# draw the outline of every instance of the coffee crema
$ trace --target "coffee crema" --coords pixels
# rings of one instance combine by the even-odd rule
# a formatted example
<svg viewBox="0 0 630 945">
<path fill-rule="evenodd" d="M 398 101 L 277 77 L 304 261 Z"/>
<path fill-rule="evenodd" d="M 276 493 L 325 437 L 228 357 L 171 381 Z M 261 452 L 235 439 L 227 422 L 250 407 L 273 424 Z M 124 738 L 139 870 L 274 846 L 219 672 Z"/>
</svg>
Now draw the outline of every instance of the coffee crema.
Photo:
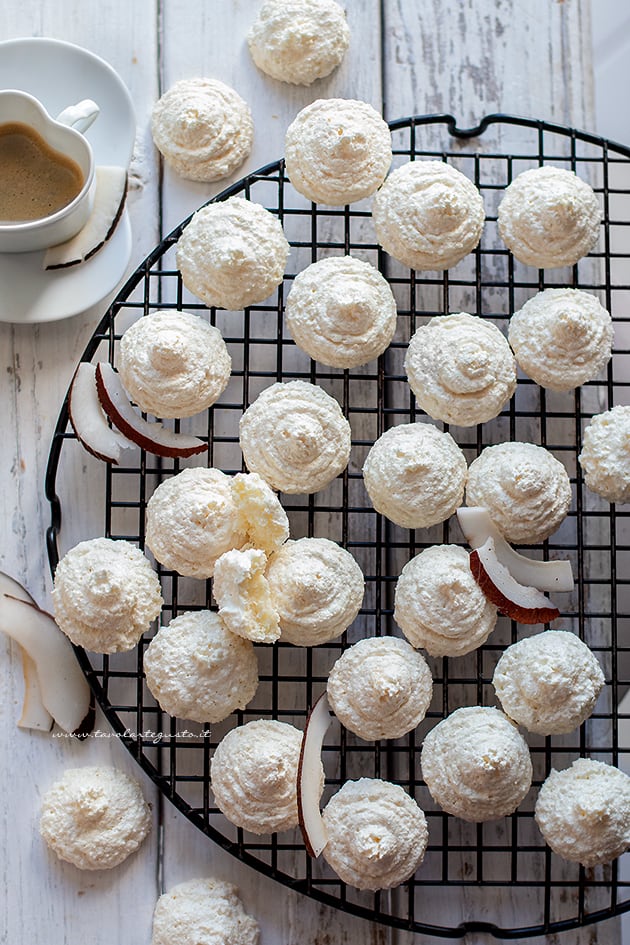
<svg viewBox="0 0 630 945">
<path fill-rule="evenodd" d="M 26 124 L 17 121 L 0 124 L 0 222 L 22 222 L 44 218 L 67 206 L 81 191 L 84 181 L 81 169 L 75 161 L 50 146 L 38 132 Z"/>
</svg>

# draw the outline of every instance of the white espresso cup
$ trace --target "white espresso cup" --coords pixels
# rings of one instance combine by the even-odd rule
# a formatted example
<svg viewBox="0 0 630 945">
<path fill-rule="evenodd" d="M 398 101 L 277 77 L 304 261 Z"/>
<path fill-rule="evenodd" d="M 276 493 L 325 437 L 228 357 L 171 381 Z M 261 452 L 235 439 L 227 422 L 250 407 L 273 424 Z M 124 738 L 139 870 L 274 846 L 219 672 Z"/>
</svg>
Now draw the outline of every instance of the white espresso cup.
<svg viewBox="0 0 630 945">
<path fill-rule="evenodd" d="M 85 225 L 93 208 L 96 184 L 94 155 L 91 146 L 82 133 L 89 127 L 99 114 L 99 106 L 87 99 L 65 109 L 53 120 L 42 104 L 30 94 L 17 90 L 2 90 L 0 94 L 0 133 L 3 125 L 14 124 L 24 125 L 42 138 L 48 149 L 76 163 L 81 171 L 82 184 L 78 193 L 66 204 L 48 215 L 28 220 L 0 220 L 0 253 L 29 252 L 44 249 L 65 241 L 76 235 Z"/>
</svg>

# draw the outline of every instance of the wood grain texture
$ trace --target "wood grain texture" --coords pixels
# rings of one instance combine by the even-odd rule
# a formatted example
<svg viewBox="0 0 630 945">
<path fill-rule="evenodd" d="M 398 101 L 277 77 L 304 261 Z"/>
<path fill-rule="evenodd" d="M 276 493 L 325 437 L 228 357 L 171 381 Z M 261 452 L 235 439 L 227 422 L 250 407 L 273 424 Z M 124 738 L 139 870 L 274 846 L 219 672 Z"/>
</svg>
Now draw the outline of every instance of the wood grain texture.
<svg viewBox="0 0 630 945">
<path fill-rule="evenodd" d="M 285 130 L 299 109 L 317 97 L 360 97 L 379 108 L 384 99 L 388 119 L 416 112 L 449 111 L 465 126 L 496 110 L 540 116 L 588 128 L 593 122 L 588 0 L 527 0 L 464 0 L 451 4 L 430 0 L 345 0 L 353 39 L 347 56 L 338 72 L 306 89 L 285 85 L 261 75 L 249 59 L 244 36 L 259 4 L 249 0 L 102 0 L 98 5 L 69 0 L 56 3 L 6 0 L 0 12 L 0 39 L 36 35 L 59 37 L 82 45 L 109 60 L 133 93 L 138 129 L 130 176 L 129 206 L 134 236 L 131 269 L 177 223 L 228 182 L 208 186 L 181 181 L 165 170 L 160 191 L 160 171 L 149 133 L 149 113 L 160 92 L 181 77 L 206 74 L 232 84 L 251 103 L 256 127 L 255 150 L 233 179 L 282 155 Z M 8 762 L 0 767 L 0 873 L 7 906 L 0 902 L 0 943 L 90 942 L 96 945 L 149 945 L 153 905 L 159 889 L 196 875 L 214 874 L 237 883 L 247 908 L 259 918 L 263 931 L 261 945 L 436 945 L 441 939 L 399 933 L 326 908 L 274 884 L 216 847 L 161 798 L 115 738 L 94 739 L 83 745 L 15 729 L 21 696 L 21 667 L 16 648 L 0 640 L 0 749 Z M 24 581 L 39 601 L 47 601 L 50 586 L 43 538 L 49 515 L 43 492 L 43 479 L 53 427 L 74 367 L 107 303 L 69 321 L 32 327 L 0 325 L 2 430 L 6 455 L 0 467 L 0 514 L 3 525 L 0 566 Z M 49 856 L 37 833 L 36 816 L 42 791 L 69 765 L 112 762 L 140 778 L 148 798 L 162 811 L 163 826 L 123 868 L 112 873 L 81 874 Z M 66 544 L 101 532 L 102 480 L 94 477 L 94 465 L 79 458 L 69 469 L 63 489 L 81 505 L 82 520 L 63 534 Z M 617 927 L 614 922 L 584 932 L 553 937 L 548 943 L 613 945 Z M 500 909 L 505 922 L 518 922 L 518 903 L 488 902 L 488 912 Z M 446 901 L 443 907 L 451 919 L 462 906 Z M 491 941 L 475 935 L 474 945 Z"/>
</svg>

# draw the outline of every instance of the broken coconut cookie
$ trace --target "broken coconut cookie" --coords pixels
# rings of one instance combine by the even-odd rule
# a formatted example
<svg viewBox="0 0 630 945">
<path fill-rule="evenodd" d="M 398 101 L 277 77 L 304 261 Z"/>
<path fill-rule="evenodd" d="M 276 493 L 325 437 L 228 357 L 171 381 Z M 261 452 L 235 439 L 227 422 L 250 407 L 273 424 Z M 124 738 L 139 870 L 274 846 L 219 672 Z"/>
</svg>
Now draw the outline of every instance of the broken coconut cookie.
<svg viewBox="0 0 630 945">
<path fill-rule="evenodd" d="M 507 341 L 499 329 L 491 321 L 466 313 L 434 317 L 418 328 L 410 340 L 404 364 L 410 386 L 415 395 L 418 406 L 434 419 L 465 427 L 485 422 L 497 416 L 514 393 L 517 381 L 515 361 Z"/>
<path fill-rule="evenodd" d="M 593 711 L 598 697 L 605 683 L 605 678 L 598 661 L 587 645 L 570 631 L 549 630 L 537 635 L 525 638 L 507 647 L 496 666 L 492 682 L 504 712 L 515 722 L 531 732 L 545 735 L 569 733 L 577 728 Z"/>
<path fill-rule="evenodd" d="M 508 338 L 519 365 L 529 377 L 542 387 L 555 391 L 569 391 L 600 375 L 612 355 L 613 329 L 611 316 L 593 295 L 577 289 L 564 288 L 545 290 L 532 297 L 510 318 Z"/>
<path fill-rule="evenodd" d="M 158 561 L 165 567 L 186 576 L 205 578 L 213 576 L 216 561 L 227 551 L 253 546 L 269 553 L 279 547 L 288 537 L 288 519 L 275 494 L 262 478 L 254 474 L 241 474 L 231 477 L 216 468 L 186 468 L 161 483 L 148 501 L 146 513 L 146 542 Z"/>
<path fill-rule="evenodd" d="M 582 449 L 578 459 L 583 472 L 586 485 L 590 490 L 610 502 L 621 503 L 630 503 L 630 406 L 617 406 L 593 417 L 584 432 Z"/>
<path fill-rule="evenodd" d="M 163 604 L 159 580 L 150 563 L 141 550 L 127 541 L 104 538 L 96 538 L 78 543 L 62 557 L 56 568 L 52 596 L 57 624 L 73 643 L 90 651 L 108 654 L 132 649 L 160 612 Z"/>
<path fill-rule="evenodd" d="M 296 344 L 312 358 L 324 365 L 350 369 L 365 364 L 385 351 L 392 339 L 396 328 L 397 316 L 396 303 L 390 286 L 378 270 L 368 263 L 349 256 L 324 258 L 310 265 L 295 277 L 286 302 L 285 313 L 288 328 Z"/>
<path fill-rule="evenodd" d="M 314 646 L 329 642 L 342 634 L 358 615 L 364 596 L 364 576 L 359 566 L 351 554 L 331 540 L 323 538 L 303 538 L 296 541 L 288 541 L 270 558 L 266 573 L 272 604 L 278 615 L 282 641 L 299 646 Z"/>
<path fill-rule="evenodd" d="M 500 236 L 516 258 L 522 263 L 542 269 L 573 265 L 592 249 L 598 238 L 602 214 L 597 196 L 589 185 L 572 171 L 552 166 L 530 168 L 518 175 L 507 187 L 498 209 L 498 227 Z"/>
<path fill-rule="evenodd" d="M 391 133 L 387 124 L 376 110 L 366 102 L 346 99 L 319 99 L 302 109 L 287 130 L 285 142 L 286 171 L 292 184 L 298 192 L 313 202 L 333 206 L 341 206 L 355 202 L 373 194 L 384 181 L 392 161 Z"/>
<path fill-rule="evenodd" d="M 239 426 L 240 444 L 248 469 L 259 474 L 275 489 L 290 494 L 308 494 L 321 490 L 342 473 L 348 463 L 351 447 L 351 428 L 337 401 L 319 386 L 299 380 L 284 383 L 278 382 L 264 389 L 242 415 Z"/>
<path fill-rule="evenodd" d="M 481 506 L 487 509 L 495 526 L 508 541 L 516 543 L 531 543 L 542 542 L 558 528 L 568 513 L 572 495 L 569 477 L 564 466 L 546 448 L 531 443 L 506 442 L 486 447 L 469 467 L 466 489 L 466 500 L 468 506 Z"/>
<path fill-rule="evenodd" d="M 451 436 L 428 423 L 417 422 L 393 427 L 380 436 L 371 448 L 364 463 L 363 474 L 365 486 L 374 508 L 393 522 L 405 528 L 427 527 L 444 521 L 453 514 L 462 501 L 468 468 L 464 454 Z"/>
<path fill-rule="evenodd" d="M 258 835 L 290 829 L 298 825 L 297 786 L 297 773 L 303 734 L 292 725 L 273 720 L 256 720 L 231 730 L 218 745 L 211 762 L 211 784 L 217 806 L 230 822 Z M 320 761 L 318 773 L 320 796 L 324 786 L 324 772 Z"/>
<path fill-rule="evenodd" d="M 246 160 L 252 148 L 254 128 L 250 107 L 236 91 L 221 81 L 208 78 L 190 78 L 178 81 L 163 94 L 153 108 L 151 122 L 153 141 L 169 166 L 182 177 L 197 181 L 211 182 L 228 176 Z"/>
<path fill-rule="evenodd" d="M 183 418 L 191 416 L 213 405 L 226 387 L 231 374 L 231 359 L 220 331 L 199 316 L 183 311 L 163 311 L 159 310 L 139 319 L 124 332 L 120 342 L 118 368 L 122 382 L 128 394 L 143 411 L 162 418 Z"/>
<path fill-rule="evenodd" d="M 252 643 L 230 632 L 218 614 L 205 610 L 183 613 L 158 631 L 144 654 L 143 663 L 148 687 L 162 709 L 174 717 L 212 724 L 222 721 L 236 709 L 243 709 L 255 695 L 258 685 L 258 662 Z"/>
<path fill-rule="evenodd" d="M 330 705 L 342 725 L 361 738 L 367 740 L 400 738 L 417 727 L 425 716 L 432 698 L 433 684 L 431 672 L 424 658 L 407 643 L 399 638 L 386 636 L 362 639 L 345 651 L 332 667 L 327 684 L 327 692 Z"/>
<path fill-rule="evenodd" d="M 265 574 L 267 559 L 265 552 L 258 549 L 249 549 L 244 551 L 236 550 L 228 551 L 217 560 L 215 567 L 213 585 L 213 593 L 219 609 L 219 614 L 230 631 L 244 638 L 260 643 L 273 643 L 280 635 L 279 616 L 273 604 L 271 593 Z"/>
<path fill-rule="evenodd" d="M 422 775 L 433 798 L 444 810 L 467 821 L 481 822 L 500 818 L 512 813 L 518 806 L 529 790 L 532 778 L 532 766 L 528 746 L 514 723 L 498 709 L 479 706 L 458 708 L 435 726 L 424 739 L 421 757 Z"/>
<path fill-rule="evenodd" d="M 113 767 L 103 766 L 87 766 L 69 769 L 43 796 L 40 824 L 40 833 L 49 847 L 61 859 L 83 870 L 110 869 L 120 864 L 140 846 L 150 829 L 151 823 L 150 807 L 145 800 L 138 782 Z"/>
<path fill-rule="evenodd" d="M 428 830 L 425 815 L 413 798 L 401 786 L 379 779 L 361 778 L 356 781 L 347 781 L 328 803 L 322 814 L 328 836 L 328 840 L 323 852 L 324 858 L 343 881 L 359 889 L 375 890 L 394 888 L 411 877 L 423 860 L 428 841 Z"/>
<path fill-rule="evenodd" d="M 617 768 L 603 762 L 579 757 L 568 769 L 560 771 L 553 769 L 540 789 L 535 808 L 536 822 L 546 842 L 555 853 L 567 860 L 578 862 L 587 868 L 611 861 L 625 852 L 630 844 L 630 777 Z"/>
<path fill-rule="evenodd" d="M 300 85 L 309 85 L 317 79 L 329 75 L 341 62 L 349 44 L 350 34 L 344 9 L 334 0 L 265 0 L 248 33 L 247 40 L 252 59 L 258 68 L 271 77 L 284 82 Z"/>
<path fill-rule="evenodd" d="M 453 267 L 478 245 L 486 216 L 480 193 L 472 182 L 454 167 L 443 162 L 419 160 L 410 162 L 394 170 L 374 197 L 372 214 L 378 242 L 386 252 L 411 269 L 441 271 Z"/>
<path fill-rule="evenodd" d="M 232 310 L 237 310 L 265 300 L 282 281 L 289 252 L 289 246 L 278 218 L 260 205 L 240 197 L 232 197 L 208 205 L 197 211 L 183 231 L 177 243 L 176 260 L 185 287 L 207 305 Z"/>
<path fill-rule="evenodd" d="M 497 609 L 486 597 L 471 573 L 468 553 L 462 548 L 455 545 L 436 545 L 423 550 L 405 565 L 396 585 L 394 619 L 414 648 L 424 648 L 431 656 L 461 656 L 473 651 L 484 643 L 496 625 Z"/>
<path fill-rule="evenodd" d="M 153 917 L 153 931 L 151 945 L 241 945 L 258 945 L 260 932 L 257 921 L 245 912 L 236 887 L 230 883 L 208 878 L 198 878 L 179 883 L 158 898 Z"/>
</svg>

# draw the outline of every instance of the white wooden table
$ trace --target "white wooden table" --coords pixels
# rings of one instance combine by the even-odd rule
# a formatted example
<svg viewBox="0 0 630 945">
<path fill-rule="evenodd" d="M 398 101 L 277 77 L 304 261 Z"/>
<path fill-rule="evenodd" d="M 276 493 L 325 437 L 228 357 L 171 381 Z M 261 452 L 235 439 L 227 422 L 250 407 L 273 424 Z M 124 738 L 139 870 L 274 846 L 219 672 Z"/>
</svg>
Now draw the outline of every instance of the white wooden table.
<svg viewBox="0 0 630 945">
<path fill-rule="evenodd" d="M 149 130 L 150 109 L 160 93 L 181 77 L 211 75 L 232 85 L 251 103 L 256 129 L 255 147 L 242 173 L 281 156 L 285 129 L 299 109 L 319 96 L 355 97 L 372 103 L 390 119 L 415 113 L 451 111 L 463 127 L 474 124 L 485 114 L 498 111 L 554 120 L 584 128 L 594 128 L 590 41 L 590 3 L 583 0 L 345 0 L 353 41 L 342 67 L 331 77 L 304 90 L 263 78 L 250 61 L 244 37 L 259 0 L 54 0 L 4 0 L 0 10 L 0 40 L 22 36 L 50 36 L 81 44 L 110 62 L 130 89 L 136 110 L 137 134 L 129 199 L 134 241 L 130 270 L 134 268 L 165 232 L 220 188 L 182 182 L 167 171 L 161 177 Z M 222 852 L 164 801 L 161 823 L 141 851 L 112 873 L 82 873 L 57 861 L 45 848 L 37 829 L 40 795 L 66 767 L 84 763 L 113 763 L 139 777 L 157 815 L 159 805 L 156 791 L 115 738 L 91 739 L 82 744 L 16 729 L 21 701 L 22 672 L 17 648 L 1 638 L 0 655 L 0 942 L 8 945 L 88 942 L 92 945 L 148 945 L 152 912 L 159 891 L 192 876 L 212 874 L 238 883 L 246 906 L 262 923 L 262 945 L 341 945 L 345 943 L 409 943 L 422 940 L 328 909 L 281 887 Z M 44 497 L 43 477 L 54 424 L 76 362 L 106 306 L 106 302 L 70 320 L 36 326 L 0 325 L 0 393 L 3 460 L 0 464 L 0 566 L 22 580 L 41 603 L 49 602 L 50 576 L 43 538 L 50 513 Z M 614 943 L 620 940 L 615 919 L 598 927 L 553 939 L 565 943 Z M 506 916 L 518 920 L 518 903 L 505 903 Z M 98 727 L 106 736 L 108 724 L 99 716 Z"/>
</svg>

